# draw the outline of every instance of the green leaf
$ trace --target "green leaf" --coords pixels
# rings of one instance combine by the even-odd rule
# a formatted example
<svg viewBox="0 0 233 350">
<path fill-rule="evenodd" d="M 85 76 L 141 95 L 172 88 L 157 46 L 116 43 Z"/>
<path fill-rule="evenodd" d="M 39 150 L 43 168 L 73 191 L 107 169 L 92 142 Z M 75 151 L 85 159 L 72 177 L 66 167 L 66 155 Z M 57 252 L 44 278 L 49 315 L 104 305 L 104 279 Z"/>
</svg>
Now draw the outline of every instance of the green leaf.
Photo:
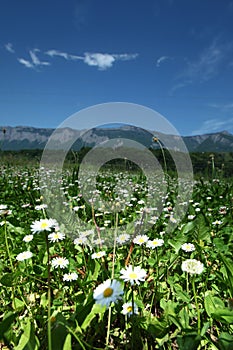
<svg viewBox="0 0 233 350">
<path fill-rule="evenodd" d="M 16 350 L 23 350 L 29 341 L 30 340 L 31 324 L 30 320 L 29 319 L 23 328 L 23 332 L 19 341 L 18 345 L 15 347 L 13 348 Z"/>
<path fill-rule="evenodd" d="M 205 309 L 209 317 L 211 317 L 211 314 L 215 312 L 217 308 L 224 308 L 225 306 L 223 301 L 219 298 L 210 294 L 207 294 L 204 299 L 204 303 Z"/>
<path fill-rule="evenodd" d="M 192 334 L 186 334 L 177 336 L 177 341 L 179 348 L 179 350 L 196 350 L 198 347 L 200 343 L 201 339 L 202 338 L 195 333 Z"/>
<path fill-rule="evenodd" d="M 218 344 L 220 348 L 220 350 L 232 350 L 233 346 L 232 347 L 233 341 L 233 335 L 231 335 L 225 332 L 222 332 L 219 337 L 218 340 Z"/>
<path fill-rule="evenodd" d="M 223 254 L 219 253 L 221 259 L 226 269 L 228 280 L 229 285 L 231 293 L 232 298 L 233 296 L 233 267 L 232 260 L 229 259 L 224 256 Z"/>
<path fill-rule="evenodd" d="M 101 306 L 102 305 L 96 304 L 94 304 L 92 308 L 90 313 L 87 316 L 81 326 L 81 328 L 85 331 L 88 326 L 90 325 L 91 321 L 95 318 L 96 314 L 101 314 L 105 312 L 106 308 Z"/>
<path fill-rule="evenodd" d="M 72 350 L 72 344 L 71 340 L 72 340 L 71 334 L 67 334 L 63 347 L 63 350 Z"/>
<path fill-rule="evenodd" d="M 8 313 L 7 313 L 2 321 L 1 320 L 0 327 L 0 339 L 3 339 L 4 333 L 8 332 L 7 331 L 10 327 L 12 323 L 13 323 L 15 319 L 17 314 L 15 313 L 10 312 Z"/>
<path fill-rule="evenodd" d="M 224 323 L 232 324 L 233 322 L 233 311 L 227 308 L 222 308 L 224 309 L 216 309 L 214 313 L 211 314 L 211 316 L 215 319 L 220 321 Z"/>
<path fill-rule="evenodd" d="M 17 298 L 14 298 L 13 302 L 12 300 L 12 306 L 15 311 L 19 311 L 23 309 L 24 309 L 25 305 L 23 301 Z"/>
<path fill-rule="evenodd" d="M 4 274 L 0 280 L 0 283 L 5 286 L 10 287 L 12 287 L 15 283 L 15 274 L 13 273 L 8 273 Z"/>
</svg>

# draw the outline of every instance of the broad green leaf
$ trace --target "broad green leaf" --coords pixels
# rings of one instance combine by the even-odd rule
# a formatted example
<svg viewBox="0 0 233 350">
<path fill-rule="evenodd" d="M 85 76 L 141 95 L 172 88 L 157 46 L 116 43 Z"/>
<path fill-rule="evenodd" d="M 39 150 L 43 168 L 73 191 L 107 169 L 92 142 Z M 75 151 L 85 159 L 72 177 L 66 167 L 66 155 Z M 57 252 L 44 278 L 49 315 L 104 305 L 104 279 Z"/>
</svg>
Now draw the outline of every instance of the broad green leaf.
<svg viewBox="0 0 233 350">
<path fill-rule="evenodd" d="M 233 335 L 230 335 L 230 334 L 226 332 L 222 332 L 219 337 L 218 340 L 218 344 L 220 348 L 220 350 L 232 350 L 233 348 Z"/>
<path fill-rule="evenodd" d="M 25 306 L 24 302 L 21 300 L 17 298 L 14 298 L 13 302 L 12 300 L 12 306 L 15 311 L 19 311 L 23 309 Z"/>
<path fill-rule="evenodd" d="M 72 344 L 71 340 L 72 340 L 71 334 L 67 334 L 63 347 L 63 350 L 72 350 Z"/>
<path fill-rule="evenodd" d="M 211 315 L 213 318 L 222 322 L 225 323 L 233 324 L 233 311 L 227 308 L 222 308 L 224 309 L 216 309 Z"/>
<path fill-rule="evenodd" d="M 18 344 L 14 349 L 17 350 L 23 350 L 29 341 L 30 340 L 31 324 L 30 320 L 28 320 L 26 324 L 23 327 L 23 332 L 21 336 Z"/>
<path fill-rule="evenodd" d="M 15 283 L 15 274 L 13 273 L 8 273 L 4 274 L 0 280 L 0 283 L 5 286 L 10 287 L 14 285 Z"/>
<path fill-rule="evenodd" d="M 221 299 L 217 297 L 212 295 L 210 293 L 206 295 L 204 299 L 204 303 L 205 309 L 209 317 L 211 317 L 211 314 L 215 312 L 217 308 L 223 308 L 225 307 L 224 303 Z"/>
<path fill-rule="evenodd" d="M 82 329 L 85 330 L 86 330 L 86 328 L 90 325 L 91 321 L 95 318 L 96 314 L 101 314 L 105 312 L 106 308 L 101 306 L 102 305 L 96 304 L 94 304 L 91 310 L 91 311 L 87 316 L 81 326 Z"/>
<path fill-rule="evenodd" d="M 186 334 L 177 336 L 177 341 L 179 348 L 179 350 L 194 350 L 198 349 L 201 339 L 202 338 L 195 333 L 191 334 Z"/>
<path fill-rule="evenodd" d="M 13 323 L 15 319 L 17 314 L 15 313 L 10 312 L 6 314 L 0 324 L 0 339 L 2 339 L 5 332 L 7 332 L 7 331 L 10 327 L 12 323 Z"/>
</svg>

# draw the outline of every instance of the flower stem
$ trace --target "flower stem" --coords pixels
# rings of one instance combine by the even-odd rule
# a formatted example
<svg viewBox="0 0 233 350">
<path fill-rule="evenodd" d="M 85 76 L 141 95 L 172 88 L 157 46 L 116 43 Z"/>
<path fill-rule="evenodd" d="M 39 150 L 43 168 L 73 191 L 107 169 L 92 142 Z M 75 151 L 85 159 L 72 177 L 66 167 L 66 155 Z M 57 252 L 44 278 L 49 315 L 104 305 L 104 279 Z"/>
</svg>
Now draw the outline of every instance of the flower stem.
<svg viewBox="0 0 233 350">
<path fill-rule="evenodd" d="M 192 285 L 194 297 L 196 309 L 197 311 L 197 319 L 198 331 L 198 335 L 200 335 L 201 331 L 201 326 L 200 311 L 198 303 L 196 291 L 195 284 L 195 277 L 193 277 L 192 280 Z"/>
<path fill-rule="evenodd" d="M 12 273 L 14 273 L 14 268 L 11 257 L 10 252 L 8 241 L 7 234 L 7 225 L 6 220 L 5 218 L 4 229 L 5 242 L 7 254 L 9 260 Z M 16 307 L 15 302 L 14 286 L 12 286 L 12 301 L 13 299 L 12 303 L 14 308 Z"/>
<path fill-rule="evenodd" d="M 45 231 L 45 236 L 47 253 L 48 259 L 47 263 L 48 281 L 48 296 L 47 294 L 48 300 L 48 310 L 47 314 L 48 318 L 47 330 L 48 344 L 48 350 L 52 350 L 52 346 L 51 327 L 51 282 L 50 263 L 49 243 L 48 238 L 46 232 Z"/>
</svg>

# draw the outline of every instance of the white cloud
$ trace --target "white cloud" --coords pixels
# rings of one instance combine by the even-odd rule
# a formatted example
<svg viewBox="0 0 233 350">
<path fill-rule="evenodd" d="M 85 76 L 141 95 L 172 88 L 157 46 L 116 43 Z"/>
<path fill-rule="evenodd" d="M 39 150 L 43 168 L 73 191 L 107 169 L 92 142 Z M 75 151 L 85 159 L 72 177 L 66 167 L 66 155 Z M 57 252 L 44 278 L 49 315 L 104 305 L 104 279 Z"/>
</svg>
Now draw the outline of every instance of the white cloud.
<svg viewBox="0 0 233 350">
<path fill-rule="evenodd" d="M 35 50 L 30 50 L 29 53 L 31 57 L 32 61 L 32 64 L 35 66 L 46 65 L 46 66 L 50 65 L 50 63 L 46 61 L 40 61 L 37 55 L 36 56 L 36 52 L 38 52 L 41 50 L 37 49 L 33 49 Z"/>
<path fill-rule="evenodd" d="M 90 66 L 94 66 L 98 68 L 100 70 L 105 70 L 112 67 L 112 66 L 115 61 L 120 61 L 118 60 L 125 61 L 134 59 L 139 55 L 137 54 L 119 54 L 97 53 L 90 53 L 86 52 L 83 56 L 70 54 L 57 50 L 52 49 L 45 52 L 45 54 L 51 56 L 49 57 L 54 57 L 56 56 L 64 58 L 66 60 L 81 60 L 86 64 Z"/>
<path fill-rule="evenodd" d="M 22 58 L 18 58 L 18 61 L 26 67 L 29 68 L 34 68 L 34 65 L 29 61 Z"/>
<path fill-rule="evenodd" d="M 5 48 L 8 52 L 13 53 L 15 53 L 15 51 L 13 47 L 13 44 L 11 43 L 7 43 L 6 45 L 5 43 Z"/>
<path fill-rule="evenodd" d="M 114 56 L 109 54 L 95 53 L 89 54 L 91 53 L 85 53 L 84 60 L 84 62 L 90 66 L 97 66 L 100 70 L 104 70 L 111 67 L 116 59 L 115 60 Z"/>
<path fill-rule="evenodd" d="M 169 57 L 167 56 L 162 56 L 158 58 L 156 62 L 156 67 L 160 67 L 161 63 L 164 62 L 164 61 L 169 59 Z"/>
<path fill-rule="evenodd" d="M 67 52 L 62 52 L 58 50 L 52 49 L 53 50 L 49 50 L 45 52 L 45 54 L 51 56 L 49 57 L 54 57 L 56 56 L 61 57 L 67 60 L 81 60 L 85 59 L 81 56 L 74 55 L 66 53 Z"/>
<path fill-rule="evenodd" d="M 216 119 L 211 119 L 204 121 L 200 128 L 192 132 L 193 135 L 209 133 L 232 129 L 233 127 L 233 118 L 225 119 L 226 120 L 214 118 Z"/>
</svg>

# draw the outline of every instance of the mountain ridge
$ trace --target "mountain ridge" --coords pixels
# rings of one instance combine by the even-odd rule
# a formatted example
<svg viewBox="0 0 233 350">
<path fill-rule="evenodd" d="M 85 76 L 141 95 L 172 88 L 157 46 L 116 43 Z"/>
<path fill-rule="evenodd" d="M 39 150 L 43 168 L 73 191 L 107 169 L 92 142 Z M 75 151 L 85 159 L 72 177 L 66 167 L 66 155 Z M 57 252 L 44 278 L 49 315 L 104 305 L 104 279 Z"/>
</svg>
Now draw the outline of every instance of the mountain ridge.
<svg viewBox="0 0 233 350">
<path fill-rule="evenodd" d="M 149 131 L 133 126 L 124 125 L 116 128 L 99 127 L 88 130 L 77 130 L 70 128 L 57 129 L 51 128 L 43 128 L 28 126 L 4 126 L 0 127 L 0 150 L 14 150 L 16 151 L 26 149 L 43 149 L 52 133 L 56 130 L 55 136 L 52 138 L 57 142 L 57 146 L 66 144 L 72 139 L 76 139 L 75 143 L 72 145 L 72 149 L 77 150 L 83 147 L 92 147 L 97 143 L 107 141 L 112 138 L 124 138 L 133 140 L 143 144 L 148 147 L 156 147 L 155 143 L 152 142 L 152 137 L 155 136 L 162 139 L 165 147 L 176 150 L 177 138 L 181 137 L 185 144 L 189 152 L 233 152 L 233 135 L 226 130 L 219 132 L 202 134 L 202 135 L 185 136 L 161 134 L 160 132 Z"/>
</svg>

